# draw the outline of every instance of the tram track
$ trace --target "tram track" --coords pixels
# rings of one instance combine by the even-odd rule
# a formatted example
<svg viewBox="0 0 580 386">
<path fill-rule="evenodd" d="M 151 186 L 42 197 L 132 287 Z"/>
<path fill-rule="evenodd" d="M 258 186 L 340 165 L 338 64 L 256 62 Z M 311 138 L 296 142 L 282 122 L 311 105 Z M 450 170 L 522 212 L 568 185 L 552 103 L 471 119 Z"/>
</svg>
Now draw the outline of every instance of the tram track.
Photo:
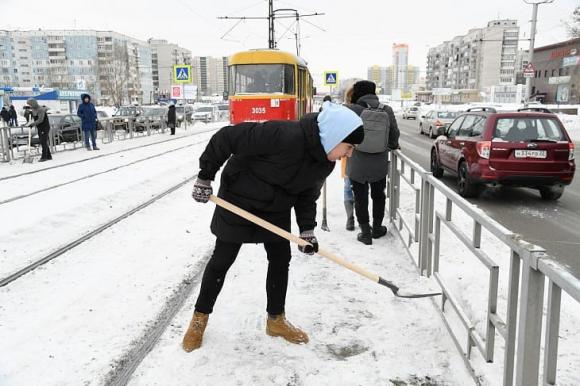
<svg viewBox="0 0 580 386">
<path fill-rule="evenodd" d="M 68 181 L 51 186 L 31 192 L 11 197 L 4 200 L 0 200 L 0 205 L 2 205 L 32 196 L 38 194 L 52 190 L 91 178 L 115 171 L 156 158 L 181 150 L 195 146 L 208 141 L 208 140 L 205 140 L 182 146 L 143 158 L 121 165 L 108 169 L 83 176 L 79 178 Z"/>
<path fill-rule="evenodd" d="M 41 266 L 57 258 L 67 252 L 75 248 L 123 220 L 128 218 L 134 214 L 148 207 L 164 197 L 174 192 L 188 183 L 197 177 L 197 173 L 192 176 L 167 189 L 148 200 L 99 226 L 88 233 L 78 238 L 59 247 L 55 250 L 41 258 L 33 262 L 4 278 L 0 280 L 0 288 L 10 284 Z"/>
</svg>

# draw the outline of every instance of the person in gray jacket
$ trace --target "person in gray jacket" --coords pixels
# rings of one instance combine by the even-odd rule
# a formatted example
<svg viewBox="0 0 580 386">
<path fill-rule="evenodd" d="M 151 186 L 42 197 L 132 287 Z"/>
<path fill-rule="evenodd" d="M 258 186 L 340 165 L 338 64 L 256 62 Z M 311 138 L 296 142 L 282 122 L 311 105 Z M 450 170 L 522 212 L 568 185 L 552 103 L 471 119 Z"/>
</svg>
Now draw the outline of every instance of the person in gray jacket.
<svg viewBox="0 0 580 386">
<path fill-rule="evenodd" d="M 355 149 L 352 156 L 347 163 L 346 173 L 351 182 L 355 201 L 355 212 L 361 231 L 357 237 L 358 241 L 371 246 L 373 238 L 379 238 L 387 234 L 387 228 L 383 224 L 386 200 L 385 190 L 386 186 L 386 178 L 389 166 L 388 155 L 389 150 L 399 149 L 398 139 L 400 134 L 394 113 L 391 107 L 384 105 L 382 107 L 387 114 L 388 120 L 385 124 L 385 130 L 388 130 L 388 148 L 384 152 L 376 153 L 366 153 Z M 376 92 L 376 86 L 374 82 L 362 80 L 353 85 L 352 104 L 347 106 L 360 116 L 366 108 L 378 109 L 380 104 Z M 373 223 L 371 228 L 368 207 L 369 186 L 373 205 L 372 215 Z"/>
</svg>

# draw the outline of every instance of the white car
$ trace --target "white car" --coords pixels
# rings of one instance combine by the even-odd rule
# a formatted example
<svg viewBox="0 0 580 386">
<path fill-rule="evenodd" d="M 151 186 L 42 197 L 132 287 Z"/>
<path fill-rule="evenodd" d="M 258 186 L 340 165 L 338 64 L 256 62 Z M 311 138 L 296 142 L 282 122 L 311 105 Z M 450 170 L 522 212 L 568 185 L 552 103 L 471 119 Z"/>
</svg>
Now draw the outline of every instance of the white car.
<svg viewBox="0 0 580 386">
<path fill-rule="evenodd" d="M 216 106 L 201 106 L 203 107 L 198 107 L 193 114 L 193 120 L 195 121 L 199 121 L 204 122 L 206 123 L 215 121 L 218 115 L 218 110 Z"/>
</svg>

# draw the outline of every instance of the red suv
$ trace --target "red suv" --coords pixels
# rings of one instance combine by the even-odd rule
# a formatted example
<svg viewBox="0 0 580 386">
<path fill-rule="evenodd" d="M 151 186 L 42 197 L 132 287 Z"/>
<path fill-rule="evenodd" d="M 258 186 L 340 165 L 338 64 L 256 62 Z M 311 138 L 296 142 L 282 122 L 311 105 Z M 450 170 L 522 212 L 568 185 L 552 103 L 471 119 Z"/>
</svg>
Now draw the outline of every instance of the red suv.
<svg viewBox="0 0 580 386">
<path fill-rule="evenodd" d="M 431 151 L 431 171 L 435 177 L 441 178 L 445 170 L 457 175 L 459 194 L 465 197 L 476 197 L 486 185 L 508 185 L 537 188 L 544 200 L 557 200 L 563 195 L 565 185 L 572 183 L 575 170 L 574 153 L 574 145 L 559 119 L 547 109 L 537 108 L 521 109 L 516 112 L 497 112 L 491 108 L 473 108 L 456 118 L 443 134 L 436 139 Z"/>
</svg>

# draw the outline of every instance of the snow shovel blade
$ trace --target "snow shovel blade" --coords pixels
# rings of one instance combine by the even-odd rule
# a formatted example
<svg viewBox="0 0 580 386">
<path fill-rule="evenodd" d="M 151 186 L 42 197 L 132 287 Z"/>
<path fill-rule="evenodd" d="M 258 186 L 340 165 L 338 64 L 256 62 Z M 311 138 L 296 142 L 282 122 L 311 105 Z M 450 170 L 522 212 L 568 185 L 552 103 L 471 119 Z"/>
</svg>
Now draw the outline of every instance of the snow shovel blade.
<svg viewBox="0 0 580 386">
<path fill-rule="evenodd" d="M 381 277 L 379 277 L 379 279 L 378 283 L 389 288 L 393 293 L 396 297 L 405 298 L 421 298 L 432 297 L 442 295 L 441 293 L 429 293 L 415 294 L 411 294 L 399 293 L 400 289 L 400 288 L 393 283 L 386 280 Z"/>
</svg>

